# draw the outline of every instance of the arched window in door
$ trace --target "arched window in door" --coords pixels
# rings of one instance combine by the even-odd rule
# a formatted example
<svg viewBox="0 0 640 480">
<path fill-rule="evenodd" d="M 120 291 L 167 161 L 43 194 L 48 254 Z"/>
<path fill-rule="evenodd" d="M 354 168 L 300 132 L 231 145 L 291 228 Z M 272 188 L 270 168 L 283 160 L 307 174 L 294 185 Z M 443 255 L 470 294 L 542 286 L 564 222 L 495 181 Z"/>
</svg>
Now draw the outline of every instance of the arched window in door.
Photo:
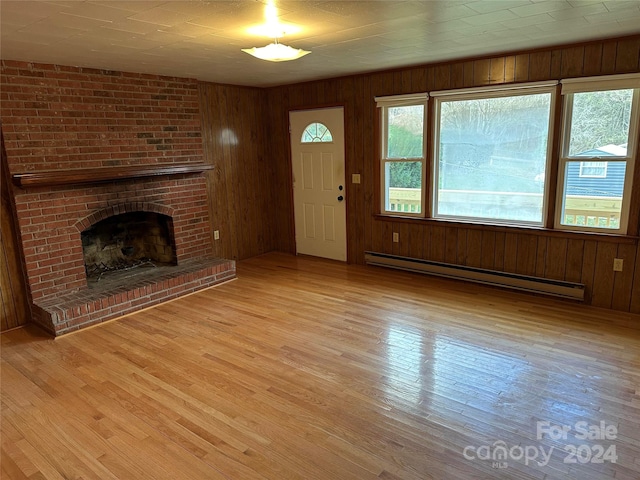
<svg viewBox="0 0 640 480">
<path fill-rule="evenodd" d="M 329 143 L 333 141 L 332 135 L 329 129 L 323 124 L 318 122 L 315 122 L 310 124 L 304 129 L 301 140 L 301 143 L 317 143 L 315 142 Z"/>
</svg>

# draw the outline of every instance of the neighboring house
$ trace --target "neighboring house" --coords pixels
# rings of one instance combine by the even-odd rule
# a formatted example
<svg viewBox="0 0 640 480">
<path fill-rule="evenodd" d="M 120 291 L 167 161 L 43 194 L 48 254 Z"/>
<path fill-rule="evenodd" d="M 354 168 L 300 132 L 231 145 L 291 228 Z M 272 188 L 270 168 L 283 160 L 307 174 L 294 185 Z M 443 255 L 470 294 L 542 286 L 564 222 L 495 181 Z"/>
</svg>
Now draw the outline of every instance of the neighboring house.
<svg viewBox="0 0 640 480">
<path fill-rule="evenodd" d="M 567 194 L 579 196 L 610 197 L 622 197 L 625 177 L 625 162 L 609 162 L 598 159 L 592 160 L 596 157 L 614 157 L 625 156 L 627 151 L 627 144 L 621 145 L 607 145 L 580 153 L 576 157 L 589 157 L 589 161 L 569 163 L 567 173 Z"/>
</svg>

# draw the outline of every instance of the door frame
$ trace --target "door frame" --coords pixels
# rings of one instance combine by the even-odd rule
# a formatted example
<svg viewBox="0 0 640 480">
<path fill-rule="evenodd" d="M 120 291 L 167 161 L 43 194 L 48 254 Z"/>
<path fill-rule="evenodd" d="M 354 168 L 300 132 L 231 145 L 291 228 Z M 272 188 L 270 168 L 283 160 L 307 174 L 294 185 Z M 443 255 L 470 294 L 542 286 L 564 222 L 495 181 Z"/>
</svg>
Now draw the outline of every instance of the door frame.
<svg viewBox="0 0 640 480">
<path fill-rule="evenodd" d="M 346 134 L 346 130 L 347 108 L 345 103 L 325 103 L 306 106 L 288 107 L 285 111 L 286 118 L 285 122 L 286 126 L 288 161 L 288 184 L 290 203 L 289 221 L 291 226 L 290 233 L 290 239 L 293 249 L 292 253 L 297 256 L 297 249 L 295 225 L 295 211 L 293 185 L 293 163 L 291 145 L 291 137 L 290 112 L 335 108 L 343 108 L 344 148 L 344 162 L 345 180 L 344 185 L 345 199 L 346 259 L 345 264 L 351 264 L 349 229 L 350 182 L 351 174 L 348 168 L 347 155 L 349 141 Z M 332 261 L 329 258 L 324 260 Z"/>
</svg>

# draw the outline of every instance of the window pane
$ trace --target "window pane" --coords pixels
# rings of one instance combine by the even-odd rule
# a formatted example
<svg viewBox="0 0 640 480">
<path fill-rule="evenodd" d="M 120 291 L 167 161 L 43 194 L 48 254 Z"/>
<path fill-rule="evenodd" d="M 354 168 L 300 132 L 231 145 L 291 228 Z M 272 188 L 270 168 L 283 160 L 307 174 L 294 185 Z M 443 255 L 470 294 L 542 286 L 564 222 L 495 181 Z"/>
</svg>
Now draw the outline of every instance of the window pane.
<svg viewBox="0 0 640 480">
<path fill-rule="evenodd" d="M 578 93 L 573 94 L 573 106 L 571 124 L 569 150 L 569 156 L 626 156 L 633 94 L 633 89 L 601 91 Z"/>
<path fill-rule="evenodd" d="M 543 197 L 549 128 L 551 93 L 527 95 L 456 101 L 443 101 L 440 110 L 440 129 L 437 189 L 438 193 L 437 215 L 542 223 Z"/>
<path fill-rule="evenodd" d="M 387 158 L 423 158 L 424 107 L 423 105 L 412 106 L 390 107 L 387 110 L 388 133 L 387 146 Z"/>
<path fill-rule="evenodd" d="M 580 162 L 579 175 L 581 177 L 592 177 L 605 178 L 607 175 L 607 162 Z"/>
<path fill-rule="evenodd" d="M 385 207 L 386 211 L 392 211 L 414 213 L 421 213 L 422 183 L 422 162 L 385 162 Z"/>
<path fill-rule="evenodd" d="M 332 136 L 330 131 L 324 124 L 320 123 L 310 123 L 305 129 L 302 134 L 301 143 L 311 143 L 320 142 L 325 143 L 332 142 Z"/>
<path fill-rule="evenodd" d="M 561 225 L 568 225 L 601 228 L 619 229 L 626 170 L 626 161 L 608 162 L 605 177 L 590 177 L 580 176 L 581 162 L 568 161 L 566 164 L 565 173 L 563 208 L 561 219 Z M 586 163 L 600 163 L 598 162 L 582 162 Z"/>
</svg>

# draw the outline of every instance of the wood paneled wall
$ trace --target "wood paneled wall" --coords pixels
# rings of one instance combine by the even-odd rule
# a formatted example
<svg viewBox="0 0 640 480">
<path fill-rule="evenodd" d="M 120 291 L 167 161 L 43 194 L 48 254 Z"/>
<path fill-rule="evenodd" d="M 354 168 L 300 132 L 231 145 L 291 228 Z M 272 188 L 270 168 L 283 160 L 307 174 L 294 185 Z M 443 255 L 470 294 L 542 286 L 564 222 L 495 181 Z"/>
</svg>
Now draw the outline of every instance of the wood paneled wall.
<svg viewBox="0 0 640 480">
<path fill-rule="evenodd" d="M 376 217 L 374 173 L 376 165 L 374 142 L 376 126 L 375 96 L 390 95 L 497 84 L 634 72 L 640 71 L 640 35 L 623 38 L 466 61 L 457 61 L 272 88 L 267 90 L 268 145 L 277 183 L 274 201 L 278 208 L 273 210 L 277 232 L 274 248 L 294 253 L 287 116 L 288 110 L 333 105 L 345 105 L 346 163 L 347 179 L 353 172 L 362 174 L 362 184 L 347 184 L 347 203 L 348 259 L 354 263 L 364 263 L 364 252 L 370 250 L 432 260 L 585 283 L 589 302 L 597 306 L 640 313 L 640 249 L 636 240 L 621 242 L 596 236 L 533 232 L 526 230 L 464 225 L 430 221 L 398 221 Z M 624 259 L 624 272 L 613 273 L 612 266 L 615 257 Z M 400 243 L 391 243 L 394 230 L 400 233 Z M 636 185 L 634 201 L 639 201 L 640 185 Z M 632 219 L 632 224 L 637 225 L 638 219 Z"/>
<path fill-rule="evenodd" d="M 262 89 L 202 83 L 199 88 L 205 162 L 215 166 L 214 170 L 208 173 L 208 184 L 212 230 L 220 231 L 220 239 L 213 241 L 215 255 L 223 258 L 242 259 L 254 256 L 276 249 L 274 219 L 286 214 L 280 210 L 291 207 L 289 202 L 283 205 L 274 203 L 274 162 L 286 163 L 287 159 L 275 159 L 267 155 L 266 140 L 266 120 L 269 116 L 266 110 L 266 95 Z"/>
<path fill-rule="evenodd" d="M 3 137 L 0 131 L 1 147 L 1 182 L 0 189 L 1 197 L 0 228 L 0 331 L 5 331 L 28 323 L 31 317 L 30 302 L 22 254 L 19 239 L 11 186 L 9 179 L 10 178 Z"/>
</svg>

